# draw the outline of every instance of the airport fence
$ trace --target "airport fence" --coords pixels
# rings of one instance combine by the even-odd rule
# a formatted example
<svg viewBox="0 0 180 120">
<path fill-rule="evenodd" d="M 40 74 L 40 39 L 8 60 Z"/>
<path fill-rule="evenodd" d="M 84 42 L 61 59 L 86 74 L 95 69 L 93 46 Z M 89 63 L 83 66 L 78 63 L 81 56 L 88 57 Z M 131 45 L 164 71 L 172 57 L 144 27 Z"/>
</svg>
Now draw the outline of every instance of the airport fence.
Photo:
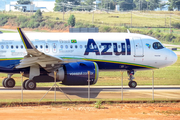
<svg viewBox="0 0 180 120">
<path fill-rule="evenodd" d="M 113 77 L 112 76 L 108 77 L 110 72 L 106 72 L 102 74 L 107 74 L 103 79 L 101 74 L 100 76 L 100 80 L 97 84 L 97 86 L 93 85 L 94 86 L 67 86 L 61 85 L 58 83 L 52 83 L 47 86 L 42 84 L 38 83 L 36 90 L 21 90 L 21 80 L 19 80 L 17 87 L 13 88 L 6 88 L 0 87 L 0 102 L 41 102 L 56 101 L 54 102 L 63 101 L 150 101 L 163 100 L 161 101 L 168 100 L 180 100 L 180 89 L 179 78 L 173 77 L 170 79 L 170 75 L 166 75 L 169 71 L 169 73 L 176 70 L 162 70 L 159 74 L 159 70 L 155 71 L 141 72 L 137 72 L 136 79 L 135 79 L 137 83 L 138 84 L 136 88 L 129 88 L 128 83 L 128 77 L 125 72 L 121 73 L 122 72 L 114 72 Z M 98 85 L 102 83 L 100 82 L 106 82 L 106 84 L 102 85 Z M 118 76 L 118 81 L 113 79 L 117 79 Z M 146 85 L 141 85 L 144 83 Z M 166 85 L 166 84 L 170 84 L 171 85 Z M 21 79 L 20 77 L 17 79 Z M 143 74 L 146 73 L 146 75 Z M 160 77 L 161 79 L 158 78 Z"/>
</svg>

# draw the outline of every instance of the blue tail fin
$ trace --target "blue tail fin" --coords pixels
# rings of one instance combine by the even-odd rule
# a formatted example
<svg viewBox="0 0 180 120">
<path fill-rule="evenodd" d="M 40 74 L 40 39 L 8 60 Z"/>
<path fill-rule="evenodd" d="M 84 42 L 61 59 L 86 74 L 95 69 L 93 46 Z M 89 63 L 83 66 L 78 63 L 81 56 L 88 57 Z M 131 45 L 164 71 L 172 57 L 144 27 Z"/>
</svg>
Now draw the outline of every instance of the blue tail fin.
<svg viewBox="0 0 180 120">
<path fill-rule="evenodd" d="M 19 33 L 23 43 L 26 49 L 34 49 L 35 48 L 33 44 L 32 44 L 28 38 L 23 32 L 21 29 L 22 28 L 17 28 L 17 29 Z"/>
</svg>

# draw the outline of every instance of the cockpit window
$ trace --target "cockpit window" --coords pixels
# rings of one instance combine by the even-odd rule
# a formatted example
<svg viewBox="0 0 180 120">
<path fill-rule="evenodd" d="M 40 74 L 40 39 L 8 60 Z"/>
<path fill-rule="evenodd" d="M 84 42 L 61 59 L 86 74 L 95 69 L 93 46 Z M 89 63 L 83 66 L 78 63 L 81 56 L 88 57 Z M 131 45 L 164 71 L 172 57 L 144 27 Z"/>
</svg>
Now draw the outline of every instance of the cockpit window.
<svg viewBox="0 0 180 120">
<path fill-rule="evenodd" d="M 153 43 L 153 48 L 156 49 L 160 49 L 164 48 L 161 43 L 157 42 Z"/>
</svg>

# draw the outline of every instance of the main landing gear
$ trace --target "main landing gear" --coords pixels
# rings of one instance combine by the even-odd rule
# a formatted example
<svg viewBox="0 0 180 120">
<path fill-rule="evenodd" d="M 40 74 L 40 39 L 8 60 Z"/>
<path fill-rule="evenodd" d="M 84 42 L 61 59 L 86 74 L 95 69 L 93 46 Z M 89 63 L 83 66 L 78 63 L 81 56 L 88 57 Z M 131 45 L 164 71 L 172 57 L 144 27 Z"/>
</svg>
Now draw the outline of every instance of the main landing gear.
<svg viewBox="0 0 180 120">
<path fill-rule="evenodd" d="M 129 80 L 130 80 L 128 84 L 130 88 L 136 88 L 137 84 L 136 81 L 133 81 L 134 77 L 134 70 L 129 70 L 128 72 L 127 70 L 128 77 L 129 75 Z"/>
<path fill-rule="evenodd" d="M 5 80 L 2 81 L 2 83 L 3 87 L 12 88 L 15 86 L 15 81 L 12 77 L 11 79 L 12 74 L 8 74 L 8 77 L 3 79 Z"/>
<path fill-rule="evenodd" d="M 8 77 L 3 79 L 5 80 L 2 81 L 2 83 L 3 87 L 8 88 L 13 88 L 15 85 L 15 81 L 12 77 L 11 79 L 12 74 L 8 74 Z M 34 90 L 36 87 L 36 82 L 34 80 L 30 80 L 28 79 L 24 81 L 23 84 L 23 88 L 27 90 Z"/>
<path fill-rule="evenodd" d="M 23 88 L 27 90 L 34 90 L 36 87 L 36 82 L 34 80 L 30 80 L 28 79 L 24 81 L 23 84 Z"/>
</svg>

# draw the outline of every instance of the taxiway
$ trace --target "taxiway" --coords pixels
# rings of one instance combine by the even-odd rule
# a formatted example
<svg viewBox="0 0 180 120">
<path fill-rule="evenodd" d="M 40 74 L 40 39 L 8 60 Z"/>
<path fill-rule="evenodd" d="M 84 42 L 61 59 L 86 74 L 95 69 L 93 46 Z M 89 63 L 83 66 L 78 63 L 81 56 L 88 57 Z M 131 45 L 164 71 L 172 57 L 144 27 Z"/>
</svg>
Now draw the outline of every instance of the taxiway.
<svg viewBox="0 0 180 120">
<path fill-rule="evenodd" d="M 123 99 L 133 100 L 133 99 L 137 100 L 138 99 L 151 99 L 152 97 L 153 89 L 152 91 L 152 86 L 138 86 L 134 89 L 130 88 L 127 86 L 123 86 L 123 89 L 121 89 L 121 86 L 91 86 L 90 89 L 90 98 L 93 99 L 112 99 L 121 100 L 122 98 L 122 92 L 123 94 Z M 72 86 L 74 87 L 68 86 L 62 86 L 60 87 L 61 91 L 57 86 L 57 90 L 56 95 L 57 99 L 66 99 L 68 98 L 64 95 L 66 94 L 70 99 L 79 99 L 83 98 L 84 99 L 88 98 L 88 87 L 86 86 Z M 180 98 L 180 86 L 154 86 L 154 99 L 169 100 L 179 100 Z M 10 88 L 6 88 L 0 87 L 0 96 L 1 100 L 16 99 L 21 99 L 21 87 Z M 51 87 L 37 87 L 37 89 L 35 90 L 23 90 L 23 98 L 26 99 L 41 99 L 48 91 Z M 46 96 L 44 99 L 54 99 L 54 89 L 52 89 Z"/>
</svg>

